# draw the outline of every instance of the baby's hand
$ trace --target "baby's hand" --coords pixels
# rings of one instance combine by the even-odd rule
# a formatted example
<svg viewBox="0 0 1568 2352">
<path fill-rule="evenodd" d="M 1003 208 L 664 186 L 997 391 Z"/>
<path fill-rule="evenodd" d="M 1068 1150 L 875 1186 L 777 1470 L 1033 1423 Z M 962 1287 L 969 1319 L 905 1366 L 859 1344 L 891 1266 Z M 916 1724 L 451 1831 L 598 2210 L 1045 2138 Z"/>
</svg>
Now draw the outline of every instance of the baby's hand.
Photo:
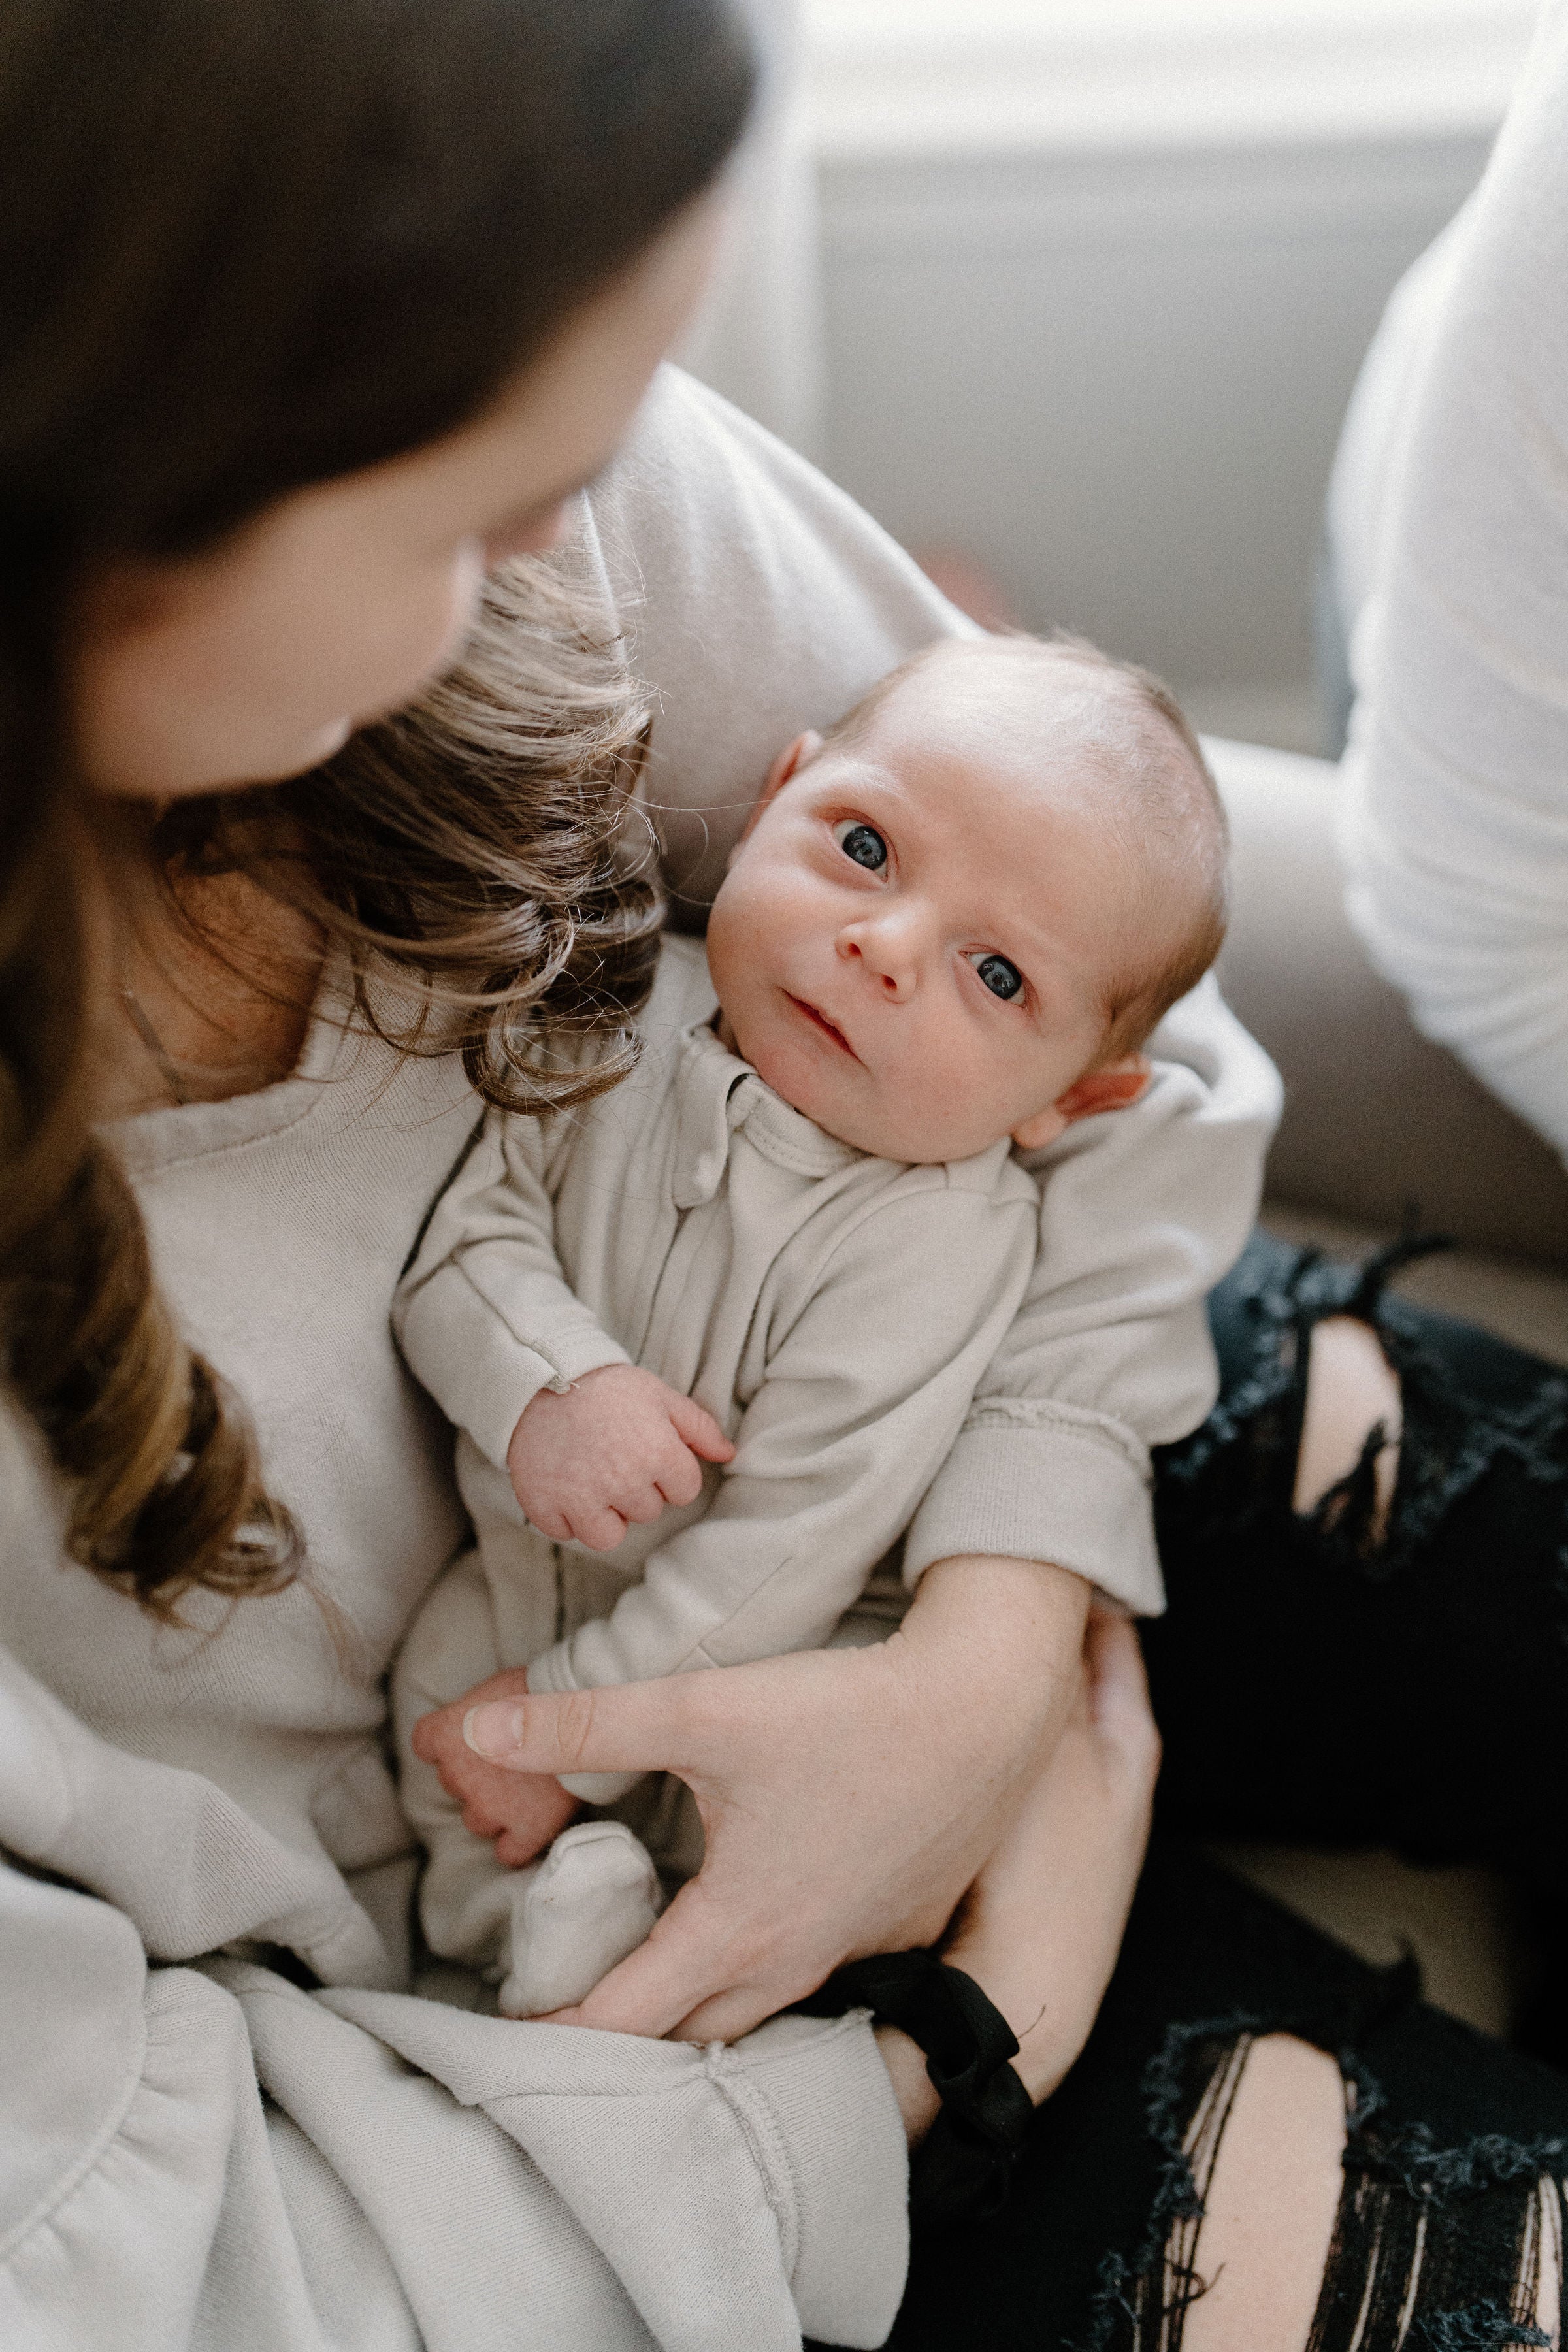
<svg viewBox="0 0 1568 2352">
<path fill-rule="evenodd" d="M 497 1860 L 508 1868 L 518 1868 L 538 1857 L 583 1809 L 554 1777 L 547 1774 L 508 1774 L 515 1787 L 506 1791 L 505 1813 L 480 1802 L 465 1808 L 465 1825 L 493 1841 Z"/>
<path fill-rule="evenodd" d="M 472 1833 L 493 1842 L 498 1862 L 512 1869 L 534 1860 L 583 1808 L 552 1774 L 516 1772 L 479 1762 L 461 1739 L 462 1709 L 447 1708 L 422 1717 L 413 1727 L 411 1743 L 416 1755 L 437 1770 L 448 1793 L 462 1803 L 464 1826 Z M 515 1671 L 496 1679 L 512 1692 L 526 1685 L 526 1675 Z M 467 1767 L 460 1785 L 449 1770 L 455 1756 Z"/>
<path fill-rule="evenodd" d="M 564 1393 L 542 1390 L 525 1409 L 512 1434 L 506 1460 L 516 1496 L 531 1524 L 552 1541 L 574 1540 L 591 1550 L 610 1551 L 621 1542 L 628 1524 L 651 1522 L 668 1506 L 690 1503 L 701 1490 L 700 1461 L 729 1462 L 735 1451 L 709 1412 L 647 1370 L 630 1365 L 611 1365 L 587 1374 Z"/>
</svg>

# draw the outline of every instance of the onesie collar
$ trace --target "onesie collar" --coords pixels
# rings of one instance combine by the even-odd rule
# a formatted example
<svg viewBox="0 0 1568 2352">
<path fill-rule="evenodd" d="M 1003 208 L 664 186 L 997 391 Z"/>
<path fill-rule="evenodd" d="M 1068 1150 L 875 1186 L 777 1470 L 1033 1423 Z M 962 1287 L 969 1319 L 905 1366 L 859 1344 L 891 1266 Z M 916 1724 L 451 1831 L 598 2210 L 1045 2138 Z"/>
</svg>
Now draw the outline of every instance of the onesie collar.
<svg viewBox="0 0 1568 2352">
<path fill-rule="evenodd" d="M 724 1047 L 706 1020 L 690 1024 L 679 1038 L 677 1083 L 679 1108 L 673 1205 L 681 1211 L 705 1203 L 717 1193 L 727 1168 L 731 1137 L 743 1129 L 748 1142 L 775 1163 L 805 1177 L 826 1177 L 867 1156 L 829 1135 L 768 1087 L 751 1066 Z"/>
</svg>

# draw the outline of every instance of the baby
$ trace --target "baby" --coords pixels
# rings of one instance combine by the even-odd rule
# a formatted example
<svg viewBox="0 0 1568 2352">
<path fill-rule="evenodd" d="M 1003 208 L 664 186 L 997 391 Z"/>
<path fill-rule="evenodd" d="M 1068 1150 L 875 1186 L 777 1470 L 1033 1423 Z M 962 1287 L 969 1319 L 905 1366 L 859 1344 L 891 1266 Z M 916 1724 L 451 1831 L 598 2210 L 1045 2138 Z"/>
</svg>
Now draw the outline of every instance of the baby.
<svg viewBox="0 0 1568 2352">
<path fill-rule="evenodd" d="M 411 1629 L 394 1682 L 405 1804 L 430 1853 L 420 1900 L 431 1948 L 487 1969 L 507 2015 L 539 2015 L 579 1999 L 649 1930 L 663 1897 L 653 1854 L 676 1876 L 697 1862 L 680 1785 L 590 1775 L 529 1783 L 531 1830 L 509 1833 L 507 1869 L 408 1746 L 412 1723 L 503 1666 L 527 1663 L 531 1689 L 560 1692 L 751 1659 L 827 1642 L 910 1522 L 1025 1294 L 1039 1242 L 1038 1190 L 1013 1151 L 1039 1152 L 1077 1120 L 1133 1101 L 1149 1078 L 1141 1047 L 1163 1012 L 1208 969 L 1224 932 L 1225 822 L 1194 738 L 1163 687 L 1079 642 L 1011 638 L 939 644 L 885 677 L 826 738 L 805 733 L 776 760 L 713 908 L 705 943 L 666 942 L 633 1076 L 583 1111 L 534 1120 L 492 1115 L 437 1209 L 394 1308 L 407 1360 L 458 1429 L 458 1475 L 478 1542 L 443 1578 Z M 568 1828 L 583 1803 L 616 1808 Z"/>
</svg>

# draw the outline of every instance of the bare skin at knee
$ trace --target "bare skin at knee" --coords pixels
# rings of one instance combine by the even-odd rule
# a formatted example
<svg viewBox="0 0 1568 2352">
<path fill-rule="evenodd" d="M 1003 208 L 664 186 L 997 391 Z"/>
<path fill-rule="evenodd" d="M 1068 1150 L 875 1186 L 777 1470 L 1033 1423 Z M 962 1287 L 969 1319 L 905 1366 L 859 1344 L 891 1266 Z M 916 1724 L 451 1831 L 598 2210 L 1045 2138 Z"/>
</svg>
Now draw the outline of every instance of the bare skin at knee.
<svg viewBox="0 0 1568 2352">
<path fill-rule="evenodd" d="M 1294 2038 L 1278 2033 L 1259 2040 L 1247 2054 L 1209 2183 L 1194 2257 L 1197 2274 L 1211 2284 L 1187 2313 L 1183 2352 L 1303 2352 L 1311 2329 L 1342 2184 L 1341 2160 L 1345 2137 L 1345 2095 L 1338 2067 L 1330 2057 Z"/>
<path fill-rule="evenodd" d="M 1402 1424 L 1400 1383 L 1370 1325 L 1347 1315 L 1320 1320 L 1311 1332 L 1307 1398 L 1292 1503 L 1297 1513 L 1310 1514 L 1325 1494 L 1355 1469 L 1371 1431 L 1381 1423 L 1390 1441 L 1375 1465 L 1376 1508 L 1374 1533 L 1381 1537 L 1396 1485 Z"/>
<path fill-rule="evenodd" d="M 1563 2248 L 1561 2212 L 1553 2183 L 1543 2184 L 1540 2205 L 1543 2239 L 1534 2324 L 1554 2344 L 1559 2343 L 1562 2322 Z"/>
</svg>

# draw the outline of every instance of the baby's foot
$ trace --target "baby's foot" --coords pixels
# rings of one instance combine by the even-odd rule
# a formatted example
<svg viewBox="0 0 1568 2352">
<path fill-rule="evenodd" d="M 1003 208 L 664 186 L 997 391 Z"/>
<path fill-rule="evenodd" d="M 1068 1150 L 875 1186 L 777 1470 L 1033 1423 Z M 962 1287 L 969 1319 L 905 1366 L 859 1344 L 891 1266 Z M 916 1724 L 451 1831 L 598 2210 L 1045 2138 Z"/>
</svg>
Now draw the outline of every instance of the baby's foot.
<svg viewBox="0 0 1568 2352">
<path fill-rule="evenodd" d="M 500 1988 L 498 2005 L 503 2016 L 537 2017 L 580 2002 L 605 1975 L 647 1938 L 663 1905 L 662 1890 L 647 1851 L 622 1822 L 600 1820 L 579 1824 L 563 1832 L 518 1891 L 512 1913 L 510 1972 Z"/>
</svg>

